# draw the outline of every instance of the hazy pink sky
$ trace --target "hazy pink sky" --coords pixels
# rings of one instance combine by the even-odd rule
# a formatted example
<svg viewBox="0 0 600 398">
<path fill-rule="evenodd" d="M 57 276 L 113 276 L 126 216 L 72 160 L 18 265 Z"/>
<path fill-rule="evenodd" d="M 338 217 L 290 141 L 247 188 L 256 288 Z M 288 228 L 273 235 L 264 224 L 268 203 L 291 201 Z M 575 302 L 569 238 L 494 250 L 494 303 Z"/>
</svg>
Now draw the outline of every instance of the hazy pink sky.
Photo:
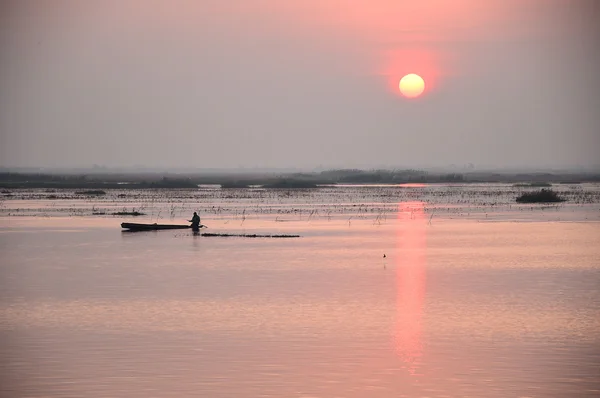
<svg viewBox="0 0 600 398">
<path fill-rule="evenodd" d="M 558 167 L 597 166 L 600 143 L 598 56 L 598 6 L 591 0 L 505 0 L 335 1 L 331 0 L 157 1 L 8 1 L 0 6 L 0 166 L 79 166 L 102 164 L 111 166 L 206 167 L 418 167 L 473 163 L 478 166 Z M 396 89 L 399 77 L 413 71 L 426 78 L 426 94 L 415 102 L 400 97 Z"/>
</svg>

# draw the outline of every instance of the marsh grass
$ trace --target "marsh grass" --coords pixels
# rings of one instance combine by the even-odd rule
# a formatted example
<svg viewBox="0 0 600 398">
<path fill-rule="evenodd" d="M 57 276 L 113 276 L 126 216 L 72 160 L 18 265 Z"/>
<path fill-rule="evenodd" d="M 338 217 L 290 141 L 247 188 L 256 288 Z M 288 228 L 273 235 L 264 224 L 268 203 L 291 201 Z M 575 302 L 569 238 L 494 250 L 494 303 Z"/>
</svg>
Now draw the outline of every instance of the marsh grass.
<svg viewBox="0 0 600 398">
<path fill-rule="evenodd" d="M 83 191 L 75 191 L 75 194 L 78 195 L 84 195 L 97 196 L 106 195 L 106 192 L 103 190 L 85 190 Z"/>
<path fill-rule="evenodd" d="M 142 216 L 147 214 L 136 210 L 135 209 L 135 208 L 128 212 L 126 208 L 123 208 L 123 210 L 118 212 L 111 213 L 111 215 L 116 216 Z"/>
<path fill-rule="evenodd" d="M 412 201 L 421 201 L 425 203 L 425 213 L 435 211 L 436 217 L 483 217 L 487 212 L 542 210 L 540 205 L 526 207 L 515 205 L 515 200 L 520 194 L 537 190 L 529 188 L 513 187 L 512 183 L 503 185 L 492 184 L 430 185 L 420 187 L 376 186 L 321 186 L 317 189 L 273 189 L 257 188 L 224 190 L 211 187 L 201 187 L 197 189 L 176 189 L 132 190 L 125 188 L 107 191 L 107 195 L 91 196 L 75 195 L 72 189 L 53 189 L 51 194 L 45 189 L 10 189 L 12 197 L 2 197 L 4 204 L 0 210 L 0 216 L 44 215 L 97 216 L 143 216 L 153 221 L 165 218 L 190 217 L 192 211 L 199 211 L 201 217 L 246 226 L 250 220 L 261 219 L 275 222 L 302 221 L 306 222 L 343 220 L 350 226 L 354 226 L 355 222 L 367 221 L 376 226 L 382 225 L 395 217 L 399 202 Z M 557 185 L 552 189 L 572 206 L 600 204 L 600 186 L 589 184 L 573 186 Z"/>
<path fill-rule="evenodd" d="M 521 203 L 549 203 L 564 202 L 566 199 L 560 197 L 556 192 L 549 189 L 543 189 L 536 192 L 527 192 L 522 194 L 516 198 L 516 202 Z"/>
<path fill-rule="evenodd" d="M 515 187 L 551 187 L 552 185 L 551 183 L 545 182 L 534 182 L 530 183 L 519 183 L 512 185 Z"/>
</svg>

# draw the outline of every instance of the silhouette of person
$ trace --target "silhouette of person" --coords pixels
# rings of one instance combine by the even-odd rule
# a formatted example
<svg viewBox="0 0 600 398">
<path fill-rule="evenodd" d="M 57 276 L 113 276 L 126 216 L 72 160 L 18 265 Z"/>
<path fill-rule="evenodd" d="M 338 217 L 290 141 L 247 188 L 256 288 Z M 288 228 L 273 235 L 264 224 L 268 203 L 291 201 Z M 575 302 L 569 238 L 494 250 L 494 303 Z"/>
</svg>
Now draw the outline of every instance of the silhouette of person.
<svg viewBox="0 0 600 398">
<path fill-rule="evenodd" d="M 201 221 L 199 215 L 198 216 L 197 212 L 194 212 L 191 220 L 188 221 L 192 223 L 192 225 L 191 226 L 193 231 L 199 231 L 200 227 L 200 223 Z"/>
</svg>

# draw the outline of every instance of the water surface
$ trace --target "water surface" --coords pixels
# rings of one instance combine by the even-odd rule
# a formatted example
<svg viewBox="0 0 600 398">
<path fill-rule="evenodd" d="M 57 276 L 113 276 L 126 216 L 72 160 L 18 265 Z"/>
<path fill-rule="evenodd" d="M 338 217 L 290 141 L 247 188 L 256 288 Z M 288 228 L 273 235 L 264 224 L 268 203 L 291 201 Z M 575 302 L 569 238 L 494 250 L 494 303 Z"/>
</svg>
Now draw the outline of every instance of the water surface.
<svg viewBox="0 0 600 398">
<path fill-rule="evenodd" d="M 299 239 L 235 238 L 209 238 L 182 231 L 122 233 L 118 226 L 123 217 L 92 216 L 88 209 L 128 206 L 127 202 L 74 198 L 64 201 L 19 198 L 5 202 L 0 225 L 2 264 L 0 271 L 0 351 L 3 395 L 35 397 L 232 397 L 590 397 L 600 395 L 600 248 L 597 204 L 581 204 L 540 210 L 503 204 L 499 210 L 482 204 L 433 202 L 417 196 L 395 201 L 370 191 L 361 200 L 341 190 L 341 196 L 303 193 L 295 197 L 273 192 L 245 199 L 182 198 L 172 219 L 169 214 L 174 202 L 149 203 L 155 220 L 183 221 L 189 209 L 199 209 L 211 232 L 299 233 Z M 36 200 L 28 214 L 15 216 L 26 204 Z M 439 210 L 458 205 L 459 213 Z M 355 198 L 341 208 L 346 197 Z"/>
</svg>

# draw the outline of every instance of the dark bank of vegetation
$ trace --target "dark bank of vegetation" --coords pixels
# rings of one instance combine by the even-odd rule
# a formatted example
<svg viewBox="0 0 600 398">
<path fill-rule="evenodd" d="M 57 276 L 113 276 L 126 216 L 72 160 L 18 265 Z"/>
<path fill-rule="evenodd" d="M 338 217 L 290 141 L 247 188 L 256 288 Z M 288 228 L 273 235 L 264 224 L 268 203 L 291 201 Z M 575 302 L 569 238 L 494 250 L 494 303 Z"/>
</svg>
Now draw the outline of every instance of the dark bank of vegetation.
<svg viewBox="0 0 600 398">
<path fill-rule="evenodd" d="M 389 184 L 412 183 L 457 183 L 465 181 L 463 174 L 455 173 L 432 173 L 420 170 L 415 170 L 411 169 L 405 170 L 370 170 L 348 169 L 343 169 L 339 170 L 331 170 L 320 173 L 321 178 L 327 180 L 331 183 L 354 184 Z"/>
<path fill-rule="evenodd" d="M 282 179 L 269 183 L 263 184 L 264 188 L 289 189 L 303 189 L 316 188 L 317 184 L 306 180 L 294 179 Z"/>
<path fill-rule="evenodd" d="M 84 195 L 97 196 L 106 195 L 106 192 L 102 190 L 86 190 L 84 191 L 76 191 L 75 194 L 80 195 Z"/>
<path fill-rule="evenodd" d="M 536 182 L 532 183 L 519 183 L 512 185 L 515 187 L 551 187 L 552 185 L 551 183 L 545 182 Z"/>
<path fill-rule="evenodd" d="M 116 176 L 104 177 L 100 176 L 74 175 L 32 174 L 6 173 L 0 173 L 0 187 L 5 188 L 33 188 L 56 189 L 81 189 L 76 194 L 91 195 L 102 195 L 106 193 L 103 189 L 147 189 L 170 188 L 197 188 L 197 184 L 193 182 L 188 178 L 176 178 L 155 176 L 151 179 L 145 179 L 138 181 L 134 176 Z"/>
<path fill-rule="evenodd" d="M 146 215 L 146 213 L 139 212 L 134 210 L 135 211 L 123 211 L 111 213 L 111 215 L 116 216 L 139 216 Z"/>
<path fill-rule="evenodd" d="M 472 171 L 461 173 L 434 172 L 414 169 L 371 170 L 351 169 L 340 169 L 317 172 L 295 173 L 243 172 L 205 172 L 201 169 L 196 172 L 172 173 L 144 172 L 109 172 L 82 174 L 69 174 L 4 172 L 0 172 L 0 189 L 31 188 L 56 189 L 73 189 L 79 192 L 92 191 L 103 191 L 107 189 L 195 189 L 201 184 L 211 184 L 220 185 L 224 188 L 247 188 L 253 186 L 262 186 L 270 188 L 313 188 L 320 185 L 347 184 L 462 183 L 510 183 L 523 187 L 548 187 L 554 184 L 572 184 L 584 182 L 600 182 L 600 173 L 511 173 L 477 172 Z"/>
<path fill-rule="evenodd" d="M 260 238 L 297 238 L 301 235 L 281 234 L 277 234 L 273 235 L 269 234 L 238 234 L 216 233 L 203 233 L 200 235 L 207 237 L 237 237 Z"/>
<path fill-rule="evenodd" d="M 527 192 L 522 194 L 516 198 L 516 202 L 521 203 L 550 203 L 563 202 L 566 200 L 559 196 L 556 192 L 550 189 L 544 189 L 534 192 Z"/>
</svg>

